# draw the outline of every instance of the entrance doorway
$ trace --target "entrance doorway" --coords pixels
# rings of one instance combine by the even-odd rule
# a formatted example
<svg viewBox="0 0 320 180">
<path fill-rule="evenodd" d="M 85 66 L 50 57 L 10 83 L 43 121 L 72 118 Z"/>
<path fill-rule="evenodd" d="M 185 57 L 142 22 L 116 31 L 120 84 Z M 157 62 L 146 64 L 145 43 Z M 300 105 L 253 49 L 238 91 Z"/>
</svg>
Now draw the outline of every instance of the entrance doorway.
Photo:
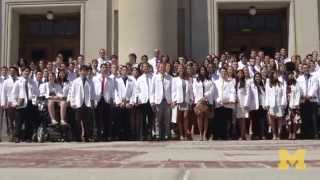
<svg viewBox="0 0 320 180">
<path fill-rule="evenodd" d="M 287 10 L 285 7 L 284 9 L 268 10 L 259 10 L 257 15 L 253 16 L 249 15 L 247 10 L 220 10 L 219 14 L 220 50 L 222 52 L 228 51 L 234 53 L 247 52 L 252 49 L 257 50 L 261 50 L 265 51 L 267 55 L 272 55 L 281 48 L 287 48 L 288 44 L 288 29 Z"/>
<path fill-rule="evenodd" d="M 64 57 L 64 61 L 67 61 L 69 57 L 74 57 L 80 54 L 80 14 L 76 13 L 77 14 L 71 14 L 55 15 L 54 19 L 49 21 L 42 15 L 21 15 L 20 20 L 20 39 L 19 56 L 24 58 L 28 61 L 38 61 L 41 59 L 52 61 L 60 52 Z"/>
</svg>

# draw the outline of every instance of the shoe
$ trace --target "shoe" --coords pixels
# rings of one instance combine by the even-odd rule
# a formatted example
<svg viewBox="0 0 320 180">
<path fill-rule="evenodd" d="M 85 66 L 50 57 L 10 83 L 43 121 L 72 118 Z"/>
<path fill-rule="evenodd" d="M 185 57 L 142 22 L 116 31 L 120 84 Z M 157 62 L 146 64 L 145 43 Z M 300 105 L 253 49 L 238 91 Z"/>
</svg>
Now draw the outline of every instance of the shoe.
<svg viewBox="0 0 320 180">
<path fill-rule="evenodd" d="M 62 119 L 60 124 L 63 126 L 67 126 L 69 124 L 63 120 Z"/>
<path fill-rule="evenodd" d="M 53 119 L 52 121 L 51 119 L 51 124 L 49 125 L 54 126 L 58 124 L 58 122 L 57 121 Z"/>
</svg>

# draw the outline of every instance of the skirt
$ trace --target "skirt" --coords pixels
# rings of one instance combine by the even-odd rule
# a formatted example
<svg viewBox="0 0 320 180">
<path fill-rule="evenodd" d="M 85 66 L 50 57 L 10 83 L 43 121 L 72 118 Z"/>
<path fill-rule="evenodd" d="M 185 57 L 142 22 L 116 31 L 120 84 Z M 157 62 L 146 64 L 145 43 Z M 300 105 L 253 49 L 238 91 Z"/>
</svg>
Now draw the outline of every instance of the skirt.
<svg viewBox="0 0 320 180">
<path fill-rule="evenodd" d="M 270 107 L 269 110 L 269 114 L 276 117 L 280 117 L 279 118 L 284 116 L 285 113 L 283 108 L 280 106 L 276 106 L 274 107 Z"/>
<path fill-rule="evenodd" d="M 185 103 L 181 103 L 177 104 L 177 110 L 182 111 L 187 111 L 191 109 L 189 104 Z"/>
<path fill-rule="evenodd" d="M 238 119 L 249 118 L 249 112 L 242 107 L 237 106 L 236 111 L 236 118 Z"/>
</svg>

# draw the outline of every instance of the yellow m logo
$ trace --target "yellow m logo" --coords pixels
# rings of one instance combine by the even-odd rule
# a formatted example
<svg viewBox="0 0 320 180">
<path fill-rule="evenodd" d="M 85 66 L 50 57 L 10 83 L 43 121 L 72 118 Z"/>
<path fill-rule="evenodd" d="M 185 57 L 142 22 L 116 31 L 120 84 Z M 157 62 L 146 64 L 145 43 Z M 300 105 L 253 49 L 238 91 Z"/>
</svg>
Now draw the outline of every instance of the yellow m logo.
<svg viewBox="0 0 320 180">
<path fill-rule="evenodd" d="M 279 150 L 279 157 L 280 161 L 278 165 L 278 169 L 281 170 L 286 170 L 290 167 L 288 166 L 295 166 L 295 168 L 299 170 L 303 170 L 306 169 L 306 165 L 304 161 L 306 153 L 306 150 L 304 149 L 297 150 L 293 155 L 290 155 L 288 151 L 289 150 L 281 149 L 283 150 Z"/>
</svg>

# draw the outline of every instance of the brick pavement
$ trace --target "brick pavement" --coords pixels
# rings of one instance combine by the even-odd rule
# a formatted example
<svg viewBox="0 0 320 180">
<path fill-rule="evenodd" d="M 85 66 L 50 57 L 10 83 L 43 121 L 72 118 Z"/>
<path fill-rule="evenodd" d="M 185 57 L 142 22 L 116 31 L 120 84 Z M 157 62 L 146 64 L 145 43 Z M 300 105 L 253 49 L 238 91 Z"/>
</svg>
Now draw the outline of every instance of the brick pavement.
<svg viewBox="0 0 320 180">
<path fill-rule="evenodd" d="M 246 141 L 242 142 L 232 141 L 189 142 L 171 141 L 169 142 L 121 142 L 99 143 L 69 143 L 21 144 L 0 143 L 0 168 L 122 168 L 126 169 L 135 168 L 157 168 L 208 169 L 220 169 L 229 168 L 234 169 L 257 168 L 261 169 L 268 168 L 276 168 L 278 161 L 277 150 L 282 147 L 293 151 L 300 148 L 307 149 L 306 163 L 309 168 L 320 168 L 320 141 Z"/>
</svg>

